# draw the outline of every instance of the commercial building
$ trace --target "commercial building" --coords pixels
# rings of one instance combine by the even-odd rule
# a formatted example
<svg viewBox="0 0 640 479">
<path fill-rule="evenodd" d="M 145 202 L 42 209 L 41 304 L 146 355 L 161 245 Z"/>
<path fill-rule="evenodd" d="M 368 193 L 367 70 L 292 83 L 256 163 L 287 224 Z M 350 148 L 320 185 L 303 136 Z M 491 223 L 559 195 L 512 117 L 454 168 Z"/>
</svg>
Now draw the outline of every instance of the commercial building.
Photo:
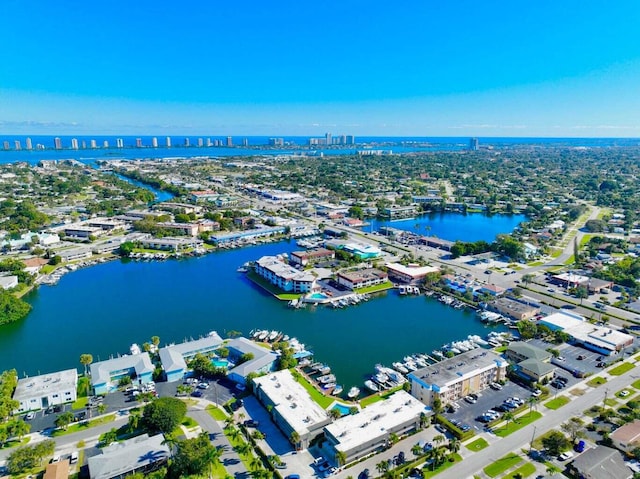
<svg viewBox="0 0 640 479">
<path fill-rule="evenodd" d="M 427 275 L 433 273 L 437 273 L 440 271 L 438 267 L 428 266 L 421 266 L 417 264 L 410 264 L 406 266 L 399 263 L 387 263 L 386 265 L 388 273 L 390 279 L 403 283 L 414 284 L 424 280 Z"/>
<path fill-rule="evenodd" d="M 382 214 L 384 216 L 391 219 L 405 218 L 414 217 L 417 211 L 415 206 L 405 206 L 403 207 L 388 207 L 383 209 Z"/>
<path fill-rule="evenodd" d="M 539 320 L 539 324 L 544 325 L 553 331 L 559 330 L 568 334 L 571 338 L 570 342 L 605 355 L 617 354 L 633 344 L 634 338 L 630 335 L 608 327 L 598 326 L 591 324 L 583 317 L 574 313 L 564 312 L 558 312 L 545 317 Z"/>
<path fill-rule="evenodd" d="M 411 385 L 411 395 L 431 407 L 434 399 L 439 398 L 444 404 L 453 402 L 472 393 L 476 393 L 485 389 L 493 382 L 503 380 L 506 376 L 507 361 L 490 351 L 475 349 L 411 373 L 407 376 Z"/>
<path fill-rule="evenodd" d="M 315 281 L 315 277 L 309 273 L 300 271 L 285 263 L 280 258 L 272 256 L 264 256 L 256 261 L 254 268 L 256 273 L 284 291 L 290 292 L 303 293 L 311 291 Z"/>
<path fill-rule="evenodd" d="M 91 382 L 95 394 L 103 394 L 111 392 L 117 388 L 119 382 L 123 377 L 127 376 L 131 378 L 134 384 L 143 384 L 151 382 L 154 368 L 148 353 L 144 353 L 121 357 L 90 364 Z"/>
<path fill-rule="evenodd" d="M 540 313 L 540 306 L 529 304 L 522 301 L 509 298 L 498 298 L 490 304 L 490 308 L 501 314 L 509 317 L 518 321 L 531 319 Z"/>
<path fill-rule="evenodd" d="M 370 244 L 361 243 L 336 239 L 332 240 L 327 240 L 325 243 L 325 247 L 333 249 L 342 250 L 362 260 L 376 258 L 380 256 L 382 252 L 379 248 Z M 325 234 L 327 233 L 327 229 L 325 227 Z"/>
<path fill-rule="evenodd" d="M 421 237 L 419 241 L 429 247 L 435 248 L 447 251 L 450 251 L 455 242 L 447 240 L 442 239 L 435 237 Z"/>
<path fill-rule="evenodd" d="M 324 430 L 327 441 L 323 447 L 335 458 L 338 452 L 344 453 L 347 464 L 389 446 L 391 434 L 400 435 L 417 429 L 420 424 L 421 416 L 432 412 L 424 404 L 404 391 L 398 391 L 385 400 L 374 403 L 361 410 L 358 414 L 345 416 L 326 426 Z"/>
<path fill-rule="evenodd" d="M 26 411 L 40 409 L 45 409 L 51 406 L 75 401 L 77 398 L 77 382 L 78 378 L 76 368 L 22 379 L 19 380 L 13 395 L 13 399 L 19 403 L 17 411 L 19 413 Z"/>
<path fill-rule="evenodd" d="M 283 226 L 276 226 L 274 227 L 262 227 L 249 230 L 220 233 L 212 234 L 209 239 L 217 245 L 222 245 L 230 243 L 245 241 L 250 241 L 259 238 L 273 236 L 279 234 L 283 234 L 287 229 Z"/>
<path fill-rule="evenodd" d="M 275 352 L 266 349 L 245 338 L 240 337 L 230 340 L 225 346 L 229 351 L 228 359 L 230 363 L 238 365 L 229 370 L 227 377 L 234 382 L 245 385 L 247 376 L 252 373 L 258 374 L 272 372 L 275 368 L 278 356 Z M 243 355 L 250 354 L 252 359 L 242 362 Z"/>
<path fill-rule="evenodd" d="M 222 345 L 223 340 L 216 332 L 212 332 L 207 336 L 197 340 L 189 341 L 175 345 L 170 345 L 159 350 L 159 356 L 168 382 L 178 381 L 182 379 L 187 371 L 187 362 L 197 354 L 203 354 L 208 355 L 212 353 Z"/>
<path fill-rule="evenodd" d="M 200 247 L 203 243 L 202 240 L 194 238 L 164 237 L 166 238 L 149 238 L 141 240 L 140 243 L 144 248 L 168 251 L 178 251 L 187 249 Z"/>
<path fill-rule="evenodd" d="M 64 228 L 64 234 L 66 237 L 86 239 L 92 236 L 96 237 L 104 234 L 103 228 L 98 227 L 90 226 L 86 224 L 75 224 L 77 225 L 69 226 Z"/>
<path fill-rule="evenodd" d="M 388 281 L 388 274 L 375 268 L 369 268 L 360 270 L 339 272 L 337 275 L 337 280 L 338 284 L 342 285 L 352 290 L 363 288 L 383 283 Z"/>
<path fill-rule="evenodd" d="M 100 453 L 88 459 L 89 474 L 91 479 L 120 479 L 137 472 L 144 474 L 152 471 L 167 463 L 170 453 L 170 448 L 166 445 L 164 436 L 160 434 L 149 437 L 147 433 L 124 441 L 115 443 L 100 449 Z"/>
<path fill-rule="evenodd" d="M 55 252 L 55 255 L 60 256 L 63 262 L 89 258 L 92 256 L 92 252 L 90 248 L 86 247 L 81 247 L 79 248 L 75 248 L 63 250 L 59 250 Z"/>
<path fill-rule="evenodd" d="M 282 370 L 253 380 L 255 385 L 254 391 L 256 396 L 265 407 L 271 411 L 271 415 L 274 422 L 287 438 L 291 438 L 291 433 L 296 432 L 301 440 L 295 446 L 301 448 L 307 448 L 310 442 L 323 432 L 323 428 L 331 422 L 329 414 L 314 401 L 304 387 L 295 380 L 289 370 Z"/>
<path fill-rule="evenodd" d="M 295 251 L 290 254 L 290 264 L 295 265 L 306 266 L 306 265 L 320 260 L 333 259 L 335 258 L 335 251 L 323 248 L 316 248 L 305 251 Z"/>
</svg>

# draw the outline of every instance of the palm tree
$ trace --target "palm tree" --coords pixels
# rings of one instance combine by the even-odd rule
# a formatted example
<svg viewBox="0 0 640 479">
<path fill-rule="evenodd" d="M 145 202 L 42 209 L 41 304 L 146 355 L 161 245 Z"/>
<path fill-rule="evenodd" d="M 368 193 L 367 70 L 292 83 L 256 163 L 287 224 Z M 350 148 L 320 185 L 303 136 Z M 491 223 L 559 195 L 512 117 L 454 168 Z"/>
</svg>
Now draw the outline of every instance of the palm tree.
<svg viewBox="0 0 640 479">
<path fill-rule="evenodd" d="M 240 455 L 248 455 L 251 450 L 251 446 L 247 443 L 244 442 L 234 447 L 234 450 Z"/>
<path fill-rule="evenodd" d="M 537 410 L 537 406 L 538 398 L 532 396 L 527 399 L 527 403 L 529 404 L 529 414 L 531 414 L 533 408 L 536 408 Z"/>
<path fill-rule="evenodd" d="M 234 440 L 238 439 L 239 435 L 240 437 L 240 432 L 237 428 L 233 427 L 229 427 L 227 431 L 228 436 Z"/>
<path fill-rule="evenodd" d="M 446 439 L 444 435 L 440 434 L 433 436 L 433 441 L 436 445 L 436 449 L 441 443 L 445 442 Z"/>
<path fill-rule="evenodd" d="M 169 450 L 170 457 L 173 458 L 173 456 L 174 452 L 178 445 L 180 441 L 177 438 L 170 434 L 168 434 L 164 436 L 164 440 L 162 441 L 162 445 L 167 445 Z"/>
<path fill-rule="evenodd" d="M 231 415 L 224 420 L 225 425 L 225 429 L 228 429 L 232 427 L 235 422 L 234 418 Z"/>
<path fill-rule="evenodd" d="M 140 420 L 142 416 L 141 411 L 139 410 L 131 410 L 130 413 L 128 421 L 128 430 L 130 433 L 134 431 L 138 428 Z"/>
<path fill-rule="evenodd" d="M 84 375 L 87 376 L 87 368 L 93 361 L 93 356 L 90 354 L 81 354 L 80 357 L 80 361 L 81 363 L 84 367 Z"/>
<path fill-rule="evenodd" d="M 340 467 L 344 466 L 346 463 L 347 457 L 345 452 L 341 451 L 337 451 L 335 457 L 337 462 Z"/>
<path fill-rule="evenodd" d="M 262 468 L 262 461 L 259 457 L 255 456 L 253 456 L 250 461 L 250 468 L 254 470 L 257 470 Z"/>
<path fill-rule="evenodd" d="M 389 436 L 389 442 L 392 444 L 394 444 L 398 442 L 399 438 L 397 434 L 395 433 L 391 433 Z"/>
<path fill-rule="evenodd" d="M 549 463 L 546 469 L 546 473 L 550 475 L 556 474 L 556 473 L 560 472 L 560 469 L 556 466 L 550 463 Z"/>
<path fill-rule="evenodd" d="M 509 411 L 508 411 L 504 413 L 503 418 L 506 422 L 506 427 L 508 427 L 510 422 L 514 421 L 515 417 L 513 413 Z"/>
<path fill-rule="evenodd" d="M 240 422 L 243 422 L 246 417 L 246 415 L 242 412 L 241 411 L 238 415 L 238 418 Z"/>
<path fill-rule="evenodd" d="M 460 450 L 461 444 L 460 446 L 460 441 L 456 438 L 454 437 L 449 440 L 448 448 L 452 453 L 456 453 Z"/>
<path fill-rule="evenodd" d="M 423 450 L 423 448 L 417 443 L 412 447 L 411 451 L 415 456 L 419 456 L 422 454 Z"/>
<path fill-rule="evenodd" d="M 301 439 L 299 434 L 295 431 L 294 431 L 290 434 L 289 439 L 290 441 L 298 450 L 300 442 Z"/>
<path fill-rule="evenodd" d="M 376 465 L 376 470 L 379 472 L 377 473 L 384 474 L 389 468 L 389 466 L 387 461 L 382 461 L 377 464 Z"/>
</svg>

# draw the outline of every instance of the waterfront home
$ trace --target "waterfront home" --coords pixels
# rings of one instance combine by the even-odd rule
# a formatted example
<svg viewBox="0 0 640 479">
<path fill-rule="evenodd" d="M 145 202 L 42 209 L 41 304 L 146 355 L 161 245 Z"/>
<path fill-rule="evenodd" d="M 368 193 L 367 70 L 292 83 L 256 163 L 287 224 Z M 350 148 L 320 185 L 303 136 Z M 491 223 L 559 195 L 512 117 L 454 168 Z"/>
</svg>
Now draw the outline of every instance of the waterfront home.
<svg viewBox="0 0 640 479">
<path fill-rule="evenodd" d="M 396 206 L 384 208 L 381 213 L 381 215 L 390 219 L 407 218 L 415 216 L 417 212 L 416 206 L 409 206 L 399 207 Z"/>
<path fill-rule="evenodd" d="M 356 415 L 347 415 L 338 419 L 324 428 L 326 441 L 322 449 L 338 463 L 336 456 L 340 452 L 346 456 L 346 463 L 350 463 L 377 451 L 385 449 L 390 443 L 391 434 L 401 435 L 418 429 L 422 415 L 431 414 L 430 408 L 404 391 L 398 391 L 386 399 L 372 404 L 361 410 Z"/>
<path fill-rule="evenodd" d="M 544 325 L 553 331 L 559 330 L 568 334 L 571 338 L 571 343 L 580 345 L 590 350 L 607 355 L 616 354 L 633 345 L 634 337 L 623 332 L 606 327 L 593 325 L 580 315 L 564 311 L 555 313 L 540 319 L 538 324 Z"/>
<path fill-rule="evenodd" d="M 285 437 L 290 438 L 292 433 L 296 432 L 300 439 L 298 443 L 293 445 L 299 448 L 307 448 L 312 440 L 322 434 L 324 426 L 332 422 L 329 414 L 314 401 L 304 387 L 295 380 L 289 370 L 283 370 L 254 379 L 254 391 L 257 398 L 270 412 L 272 419 L 279 429 L 284 433 Z"/>
<path fill-rule="evenodd" d="M 7 290 L 15 287 L 18 286 L 18 276 L 13 275 L 9 275 L 3 276 L 5 275 L 1 276 L 0 277 L 0 287 L 3 289 Z"/>
<path fill-rule="evenodd" d="M 197 340 L 187 341 L 180 344 L 167 346 L 159 350 L 159 356 L 168 382 L 178 381 L 183 378 L 188 369 L 187 362 L 197 354 L 203 354 L 208 355 L 212 353 L 222 345 L 223 340 L 216 332 L 212 332 L 207 336 Z"/>
<path fill-rule="evenodd" d="M 13 399 L 19 403 L 16 413 L 20 413 L 31 410 L 41 409 L 45 409 L 51 406 L 75 401 L 77 398 L 77 371 L 75 368 L 37 376 L 20 379 L 14 392 Z"/>
<path fill-rule="evenodd" d="M 92 253 L 91 248 L 85 247 L 78 247 L 80 248 L 75 248 L 60 250 L 55 251 L 55 255 L 60 256 L 63 262 L 72 261 L 82 259 L 87 259 L 91 257 Z"/>
<path fill-rule="evenodd" d="M 44 265 L 48 264 L 48 260 L 43 258 L 37 257 L 33 257 L 31 258 L 23 259 L 22 261 L 25 266 L 24 271 L 28 273 L 33 274 L 38 273 Z"/>
<path fill-rule="evenodd" d="M 485 294 L 496 297 L 503 295 L 506 291 L 506 289 L 496 285 L 492 284 L 487 284 L 480 287 L 475 293 L 482 295 Z"/>
<path fill-rule="evenodd" d="M 439 398 L 443 404 L 451 403 L 466 396 L 471 393 L 476 393 L 488 388 L 491 383 L 505 379 L 506 375 L 507 361 L 493 352 L 475 349 L 418 370 L 407 375 L 411 386 L 411 395 L 428 406 L 432 406 L 435 398 Z"/>
<path fill-rule="evenodd" d="M 335 251 L 322 248 L 314 248 L 306 251 L 295 251 L 290 254 L 290 263 L 295 266 L 305 266 L 320 260 L 335 259 Z"/>
<path fill-rule="evenodd" d="M 162 434 L 149 437 L 148 433 L 121 442 L 117 442 L 100 449 L 98 454 L 88 458 L 89 478 L 94 479 L 106 479 L 123 478 L 134 473 L 146 473 L 156 470 L 168 461 L 171 452 Z"/>
<path fill-rule="evenodd" d="M 342 271 L 337 274 L 337 280 L 338 284 L 342 285 L 352 290 L 371 286 L 383 283 L 388 281 L 388 274 L 375 268 L 367 268 L 369 269 L 364 269 L 352 271 Z"/>
<path fill-rule="evenodd" d="M 278 357 L 275 352 L 264 348 L 245 338 L 241 337 L 230 340 L 225 346 L 229 351 L 228 361 L 237 365 L 229 371 L 227 377 L 234 382 L 245 385 L 247 376 L 252 373 L 260 374 L 274 371 Z M 242 362 L 243 356 L 248 354 L 253 357 L 246 361 Z"/>
<path fill-rule="evenodd" d="M 421 266 L 417 264 L 411 263 L 406 266 L 399 263 L 387 263 L 386 266 L 388 272 L 389 278 L 400 283 L 415 284 L 423 280 L 428 274 L 440 272 L 439 267 L 427 266 Z"/>
<path fill-rule="evenodd" d="M 212 234 L 209 238 L 213 243 L 219 246 L 240 241 L 249 241 L 261 238 L 272 236 L 279 234 L 283 234 L 286 230 L 284 226 L 277 226 L 271 227 L 265 226 L 261 226 L 253 229 L 242 231 L 224 232 Z"/>
<path fill-rule="evenodd" d="M 284 262 L 281 258 L 273 256 L 264 256 L 255 262 L 254 268 L 256 273 L 285 292 L 305 293 L 311 291 L 315 283 L 316 278 L 311 273 L 300 271 Z"/>
<path fill-rule="evenodd" d="M 154 368 L 149 355 L 147 352 L 129 356 L 125 356 L 90 364 L 91 380 L 91 384 L 96 395 L 103 394 L 111 392 L 117 388 L 120 379 L 127 376 L 131 378 L 134 384 L 145 384 L 151 382 Z"/>
</svg>

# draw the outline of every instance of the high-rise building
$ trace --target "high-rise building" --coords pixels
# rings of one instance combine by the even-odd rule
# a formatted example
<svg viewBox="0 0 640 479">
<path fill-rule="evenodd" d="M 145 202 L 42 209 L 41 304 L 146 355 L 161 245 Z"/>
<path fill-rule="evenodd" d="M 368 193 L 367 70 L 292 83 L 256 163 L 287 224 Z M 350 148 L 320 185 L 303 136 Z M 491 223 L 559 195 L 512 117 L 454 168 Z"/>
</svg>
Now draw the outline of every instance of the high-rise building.
<svg viewBox="0 0 640 479">
<path fill-rule="evenodd" d="M 212 142 L 210 138 L 207 138 L 206 143 L 207 147 L 211 147 L 212 146 Z"/>
<path fill-rule="evenodd" d="M 166 147 L 169 148 L 171 147 L 171 139 L 168 135 L 166 138 Z"/>
<path fill-rule="evenodd" d="M 32 142 L 31 138 L 27 137 L 29 138 L 26 138 L 26 148 L 27 150 L 31 150 L 33 149 Z"/>
<path fill-rule="evenodd" d="M 479 147 L 479 142 L 478 138 L 471 138 L 469 142 L 469 150 L 474 151 L 478 151 Z"/>
<path fill-rule="evenodd" d="M 97 147 L 97 143 L 95 139 L 91 139 L 90 142 L 90 146 L 92 149 L 96 149 Z"/>
<path fill-rule="evenodd" d="M 22 143 L 18 140 L 14 140 L 15 150 L 19 150 L 18 151 L 22 149 L 21 144 Z"/>
<path fill-rule="evenodd" d="M 109 144 L 108 140 L 104 140 L 103 143 L 103 148 L 107 149 L 109 148 Z"/>
<path fill-rule="evenodd" d="M 142 139 L 140 138 L 136 138 L 136 148 L 142 148 L 143 146 Z"/>
<path fill-rule="evenodd" d="M 327 145 L 331 145 L 332 143 L 332 137 L 331 133 L 326 133 L 325 136 L 325 144 Z"/>
<path fill-rule="evenodd" d="M 9 141 L 3 141 L 3 148 L 4 150 L 8 150 L 10 149 L 10 145 Z"/>
<path fill-rule="evenodd" d="M 346 144 L 353 145 L 355 144 L 355 137 L 352 135 L 347 135 L 346 138 Z"/>
<path fill-rule="evenodd" d="M 242 142 L 243 147 L 248 147 L 249 145 L 249 143 L 248 138 L 244 138 Z"/>
<path fill-rule="evenodd" d="M 71 148 L 75 150 L 78 150 L 78 140 L 76 138 L 72 138 L 71 143 Z"/>
<path fill-rule="evenodd" d="M 226 142 L 226 146 L 228 147 L 232 147 L 233 145 L 232 137 L 230 136 L 228 136 Z"/>
<path fill-rule="evenodd" d="M 269 141 L 269 145 L 272 146 L 283 146 L 284 144 L 284 139 L 282 138 L 270 138 Z"/>
<path fill-rule="evenodd" d="M 86 149 L 87 145 L 85 140 L 82 140 L 81 144 L 81 148 L 84 149 Z"/>
<path fill-rule="evenodd" d="M 116 147 L 119 148 L 123 148 L 124 146 L 123 139 L 121 138 L 117 138 L 116 141 Z"/>
<path fill-rule="evenodd" d="M 184 140 L 184 146 L 186 147 L 190 147 L 190 140 L 187 136 Z"/>
<path fill-rule="evenodd" d="M 57 151 L 58 150 L 62 149 L 62 142 L 60 138 L 59 137 L 55 137 L 57 138 L 54 138 L 54 147 Z"/>
<path fill-rule="evenodd" d="M 152 147 L 154 148 L 158 148 L 158 142 L 157 137 L 153 137 L 152 140 Z"/>
<path fill-rule="evenodd" d="M 204 142 L 203 138 L 198 138 L 197 143 L 198 147 L 200 147 L 200 148 L 204 146 Z"/>
</svg>

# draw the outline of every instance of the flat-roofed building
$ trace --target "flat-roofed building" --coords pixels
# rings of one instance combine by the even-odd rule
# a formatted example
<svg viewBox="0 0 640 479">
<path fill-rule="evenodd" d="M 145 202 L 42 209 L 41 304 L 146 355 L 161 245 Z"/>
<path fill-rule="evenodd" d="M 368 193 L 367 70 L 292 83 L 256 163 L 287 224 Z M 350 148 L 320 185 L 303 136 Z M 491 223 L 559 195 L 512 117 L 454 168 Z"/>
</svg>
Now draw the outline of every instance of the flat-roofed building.
<svg viewBox="0 0 640 479">
<path fill-rule="evenodd" d="M 427 246 L 447 251 L 450 251 L 455 242 L 447 240 L 442 239 L 435 237 L 421 237 L 419 241 Z"/>
<path fill-rule="evenodd" d="M 290 254 L 290 261 L 292 265 L 297 265 L 306 266 L 306 265 L 320 260 L 331 259 L 335 259 L 335 251 L 323 248 L 315 248 L 305 251 L 295 251 Z"/>
<path fill-rule="evenodd" d="M 184 376 L 188 368 L 187 361 L 191 359 L 197 354 L 203 354 L 208 355 L 212 353 L 222 345 L 223 339 L 215 332 L 211 332 L 208 336 L 195 340 L 184 342 L 180 344 L 167 346 L 159 350 L 159 356 L 168 381 L 171 382 L 181 380 Z"/>
<path fill-rule="evenodd" d="M 8 275 L 4 276 L 0 276 L 0 287 L 5 290 L 13 288 L 17 286 L 18 286 L 19 281 L 18 276 L 12 275 Z"/>
<path fill-rule="evenodd" d="M 26 411 L 40 409 L 45 409 L 51 406 L 75 401 L 77 398 L 77 383 L 78 377 L 76 368 L 22 379 L 19 380 L 13 395 L 13 399 L 19 403 L 17 411 L 19 413 Z"/>
<path fill-rule="evenodd" d="M 419 428 L 422 414 L 431 414 L 431 410 L 421 402 L 404 391 L 398 391 L 384 400 L 372 404 L 361 410 L 358 414 L 345 416 L 326 426 L 324 430 L 327 441 L 322 448 L 330 452 L 335 460 L 338 452 L 344 453 L 347 463 L 357 460 L 374 452 L 389 447 L 391 434 L 401 435 Z"/>
<path fill-rule="evenodd" d="M 281 289 L 288 292 L 303 293 L 311 291 L 316 279 L 311 273 L 300 271 L 293 267 L 287 264 L 280 258 L 273 256 L 264 256 L 255 262 L 254 268 L 256 273 Z"/>
<path fill-rule="evenodd" d="M 170 456 L 170 448 L 166 445 L 164 436 L 160 434 L 149 437 L 147 433 L 133 438 L 107 446 L 101 449 L 99 454 L 93 456 L 88 459 L 89 474 L 91 479 L 120 479 L 136 472 L 145 473 L 158 469 L 161 465 L 166 464 Z"/>
<path fill-rule="evenodd" d="M 113 218 L 92 218 L 85 222 L 88 226 L 93 227 L 99 228 L 104 231 L 112 231 L 124 228 L 124 222 L 120 220 Z"/>
<path fill-rule="evenodd" d="M 540 313 L 540 307 L 535 305 L 528 304 L 524 302 L 509 298 L 502 297 L 497 299 L 491 303 L 491 308 L 499 313 L 519 321 L 531 319 Z"/>
<path fill-rule="evenodd" d="M 134 384 L 143 384 L 151 382 L 154 368 L 148 353 L 145 352 L 140 354 L 120 357 L 104 361 L 93 363 L 90 365 L 91 381 L 95 394 L 103 394 L 111 392 L 117 388 L 119 382 L 123 377 L 127 376 L 131 378 Z"/>
<path fill-rule="evenodd" d="M 203 243 L 201 239 L 194 238 L 166 237 L 164 238 L 149 238 L 140 240 L 141 244 L 145 248 L 167 251 L 178 251 L 187 249 L 200 247 Z"/>
<path fill-rule="evenodd" d="M 391 219 L 402 218 L 406 218 L 414 216 L 416 214 L 417 210 L 415 206 L 403 206 L 401 207 L 388 207 L 383 209 L 382 215 Z"/>
<path fill-rule="evenodd" d="M 219 245 L 236 242 L 249 241 L 258 238 L 274 236 L 278 234 L 283 234 L 287 229 L 283 226 L 272 226 L 274 227 L 261 226 L 261 227 L 249 230 L 228 232 L 222 232 L 213 234 L 208 238 L 217 245 Z"/>
<path fill-rule="evenodd" d="M 161 222 L 156 225 L 162 228 L 180 232 L 185 235 L 194 237 L 198 235 L 199 229 L 198 224 L 192 223 L 183 223 L 165 222 Z"/>
<path fill-rule="evenodd" d="M 568 334 L 571 338 L 571 342 L 602 354 L 609 355 L 621 352 L 623 349 L 632 345 L 634 340 L 633 336 L 611 328 L 591 324 L 583 317 L 576 314 L 565 312 L 559 312 L 550 315 L 539 320 L 539 323 L 546 326 L 553 331 L 560 330 Z"/>
<path fill-rule="evenodd" d="M 89 259 L 92 255 L 92 250 L 87 247 L 81 247 L 79 248 L 74 248 L 56 251 L 54 255 L 60 256 L 63 262 L 66 261 L 72 261 L 82 259 Z"/>
<path fill-rule="evenodd" d="M 64 235 L 67 237 L 77 238 L 81 238 L 85 239 L 92 236 L 97 237 L 103 235 L 105 231 L 101 228 L 87 225 L 83 224 L 77 224 L 73 226 L 69 226 L 64 228 Z"/>
<path fill-rule="evenodd" d="M 352 290 L 363 288 L 383 283 L 388 281 L 388 275 L 386 272 L 373 268 L 352 271 L 340 272 L 337 275 L 337 280 L 338 284 L 342 285 Z"/>
<path fill-rule="evenodd" d="M 444 404 L 453 402 L 472 393 L 476 393 L 485 389 L 493 382 L 503 380 L 506 376 L 507 361 L 491 351 L 475 349 L 413 372 L 408 375 L 411 386 L 411 395 L 430 407 L 437 396 Z"/>
<path fill-rule="evenodd" d="M 415 264 L 410 264 L 406 266 L 399 263 L 387 263 L 386 265 L 389 277 L 394 280 L 404 283 L 411 284 L 417 283 L 424 280 L 427 275 L 433 273 L 437 273 L 440 271 L 438 267 L 428 266 L 422 266 Z"/>
<path fill-rule="evenodd" d="M 164 211 L 168 211 L 174 213 L 180 213 L 187 214 L 194 213 L 198 214 L 202 212 L 202 207 L 196 205 L 185 203 L 164 202 L 153 205 L 154 210 Z"/>
<path fill-rule="evenodd" d="M 229 352 L 228 359 L 231 363 L 237 365 L 229 370 L 227 377 L 231 380 L 240 384 L 245 384 L 247 376 L 252 373 L 258 374 L 270 372 L 274 370 L 278 356 L 275 352 L 266 349 L 245 338 L 241 337 L 230 340 L 225 346 Z M 249 361 L 241 362 L 243 355 L 250 353 L 253 357 Z"/>
<path fill-rule="evenodd" d="M 310 396 L 306 389 L 295 380 L 289 370 L 284 370 L 254 379 L 256 397 L 270 410 L 274 422 L 287 438 L 291 437 L 292 432 L 296 432 L 300 438 L 299 443 L 293 445 L 302 448 L 307 448 L 310 442 L 323 432 L 323 427 L 331 423 L 331 419 L 327 411 L 320 407 Z"/>
</svg>

